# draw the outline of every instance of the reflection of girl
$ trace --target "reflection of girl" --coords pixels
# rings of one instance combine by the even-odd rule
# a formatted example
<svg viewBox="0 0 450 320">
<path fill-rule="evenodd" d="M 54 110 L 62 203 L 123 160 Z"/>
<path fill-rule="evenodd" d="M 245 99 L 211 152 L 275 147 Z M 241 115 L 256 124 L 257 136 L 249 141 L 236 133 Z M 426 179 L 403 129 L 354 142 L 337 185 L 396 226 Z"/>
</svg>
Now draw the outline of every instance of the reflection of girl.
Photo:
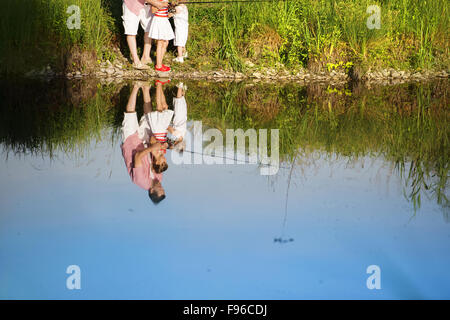
<svg viewBox="0 0 450 320">
<path fill-rule="evenodd" d="M 151 112 L 149 116 L 150 127 L 152 131 L 152 135 L 156 138 L 157 141 L 163 143 L 167 142 L 167 134 L 170 123 L 174 113 L 174 111 L 168 109 L 168 107 L 164 93 L 163 89 L 163 85 L 171 81 L 169 80 L 164 82 L 156 79 L 156 111 Z"/>
<path fill-rule="evenodd" d="M 167 72 L 171 70 L 170 67 L 164 65 L 163 60 L 167 47 L 168 41 L 174 39 L 174 34 L 172 28 L 168 19 L 168 0 L 145 0 L 149 3 L 156 8 L 151 11 L 154 11 L 154 16 L 151 22 L 149 33 L 149 37 L 157 40 L 156 61 L 155 70 L 163 72 Z"/>
</svg>

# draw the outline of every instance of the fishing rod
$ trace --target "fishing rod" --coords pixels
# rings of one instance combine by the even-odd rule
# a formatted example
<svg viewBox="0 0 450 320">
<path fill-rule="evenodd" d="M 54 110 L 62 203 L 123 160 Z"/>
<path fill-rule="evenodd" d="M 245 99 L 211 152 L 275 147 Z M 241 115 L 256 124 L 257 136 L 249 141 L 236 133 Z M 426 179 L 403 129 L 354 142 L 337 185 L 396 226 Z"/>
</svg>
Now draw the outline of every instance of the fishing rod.
<svg viewBox="0 0 450 320">
<path fill-rule="evenodd" d="M 211 4 L 222 4 L 243 3 L 259 3 L 270 2 L 274 3 L 277 2 L 281 2 L 292 1 L 290 0 L 225 0 L 219 1 L 221 0 L 211 1 L 185 1 L 169 0 L 169 12 L 174 13 L 175 13 L 175 7 L 182 4 L 189 5 Z"/>
<path fill-rule="evenodd" d="M 177 4 L 213 4 L 232 3 L 246 3 L 253 2 L 251 3 L 258 2 L 280 2 L 291 1 L 289 0 L 223 0 L 221 1 L 173 1 L 170 3 Z"/>
<path fill-rule="evenodd" d="M 177 5 L 186 4 L 192 5 L 207 4 L 221 4 L 242 3 L 258 3 L 271 2 L 273 3 L 278 2 L 282 2 L 293 1 L 291 0 L 230 0 L 202 1 L 185 1 L 173 0 L 169 0 L 169 12 L 174 13 L 175 8 Z M 145 2 L 145 5 L 150 5 L 149 3 Z"/>
</svg>

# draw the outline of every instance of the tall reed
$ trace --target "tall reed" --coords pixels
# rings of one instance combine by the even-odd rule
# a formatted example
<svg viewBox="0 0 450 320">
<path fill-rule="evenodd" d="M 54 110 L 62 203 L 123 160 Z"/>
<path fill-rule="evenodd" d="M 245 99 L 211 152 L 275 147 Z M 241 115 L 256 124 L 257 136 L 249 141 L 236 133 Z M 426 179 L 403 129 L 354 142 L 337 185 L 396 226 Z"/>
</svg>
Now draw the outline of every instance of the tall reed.
<svg viewBox="0 0 450 320">
<path fill-rule="evenodd" d="M 49 64 L 60 65 L 64 54 L 74 46 L 89 50 L 94 50 L 98 53 L 108 49 L 112 36 L 115 31 L 112 18 L 109 11 L 101 0 L 3 0 L 0 12 L 0 73 L 18 73 L 28 71 L 34 67 Z M 80 29 L 68 29 L 67 22 L 71 14 L 67 12 L 67 8 L 72 5 L 79 6 L 81 19 Z"/>
</svg>

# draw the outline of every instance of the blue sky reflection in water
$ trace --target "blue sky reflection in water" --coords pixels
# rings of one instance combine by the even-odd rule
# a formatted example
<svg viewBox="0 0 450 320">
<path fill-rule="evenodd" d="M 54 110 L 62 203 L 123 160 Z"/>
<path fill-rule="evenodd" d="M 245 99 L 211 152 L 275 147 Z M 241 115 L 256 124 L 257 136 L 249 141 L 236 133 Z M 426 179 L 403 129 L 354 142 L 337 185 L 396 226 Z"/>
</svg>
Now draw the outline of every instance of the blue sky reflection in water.
<svg viewBox="0 0 450 320">
<path fill-rule="evenodd" d="M 333 298 L 393 299 L 450 298 L 450 227 L 447 207 L 438 204 L 434 199 L 423 197 L 417 210 L 404 194 L 404 183 L 391 162 L 380 156 L 365 155 L 356 159 L 319 150 L 300 153 L 290 176 L 291 163 L 285 162 L 276 176 L 261 176 L 256 165 L 173 165 L 169 158 L 169 169 L 164 173 L 163 184 L 168 197 L 157 206 L 151 203 L 146 192 L 132 183 L 125 167 L 120 148 L 120 140 L 93 138 L 81 153 L 56 151 L 52 157 L 8 152 L 4 144 L 0 174 L 1 201 L 0 206 L 0 298 L 63 299 L 99 298 L 150 299 L 286 299 Z M 82 290 L 66 290 L 66 267 L 73 264 L 81 266 Z M 381 290 L 368 290 L 366 286 L 366 267 L 374 264 L 381 267 Z M 101 132 L 105 138 L 115 134 L 107 128 Z M 284 244 L 274 240 L 280 238 L 287 240 Z"/>
</svg>

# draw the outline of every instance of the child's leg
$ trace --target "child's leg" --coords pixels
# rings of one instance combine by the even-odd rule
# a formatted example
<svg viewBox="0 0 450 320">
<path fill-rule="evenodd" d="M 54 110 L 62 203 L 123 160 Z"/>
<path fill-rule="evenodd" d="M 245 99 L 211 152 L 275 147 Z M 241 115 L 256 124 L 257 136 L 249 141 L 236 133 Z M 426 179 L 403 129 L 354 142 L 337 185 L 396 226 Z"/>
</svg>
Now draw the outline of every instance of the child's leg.
<svg viewBox="0 0 450 320">
<path fill-rule="evenodd" d="M 169 41 L 168 40 L 164 40 L 164 47 L 163 58 L 165 54 L 166 53 Z"/>
<path fill-rule="evenodd" d="M 157 40 L 156 60 L 156 68 L 162 68 L 163 57 L 164 53 L 164 45 L 163 40 Z"/>
<path fill-rule="evenodd" d="M 147 31 L 144 35 L 144 44 L 143 53 L 141 61 L 144 63 L 147 63 L 151 61 L 150 55 L 151 49 L 152 40 L 153 39 L 149 38 L 149 34 Z"/>
<path fill-rule="evenodd" d="M 178 46 L 177 48 L 178 56 L 179 58 L 183 57 L 184 51 L 184 47 Z"/>
<path fill-rule="evenodd" d="M 138 58 L 137 51 L 136 36 L 134 35 L 127 35 L 127 41 L 133 63 L 138 64 L 140 61 L 139 56 Z"/>
<path fill-rule="evenodd" d="M 178 87 L 176 98 L 181 98 L 185 94 L 183 89 L 180 87 Z"/>
</svg>

